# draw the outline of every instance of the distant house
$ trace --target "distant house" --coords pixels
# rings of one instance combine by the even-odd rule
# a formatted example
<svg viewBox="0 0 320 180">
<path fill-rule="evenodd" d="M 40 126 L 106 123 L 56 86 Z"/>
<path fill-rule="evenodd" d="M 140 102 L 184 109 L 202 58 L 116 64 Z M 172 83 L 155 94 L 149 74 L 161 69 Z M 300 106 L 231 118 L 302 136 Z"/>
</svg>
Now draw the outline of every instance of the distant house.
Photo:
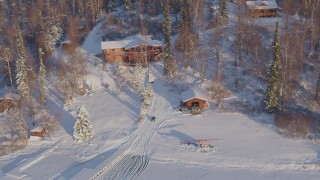
<svg viewBox="0 0 320 180">
<path fill-rule="evenodd" d="M 194 89 L 190 89 L 181 93 L 182 101 L 182 106 L 189 109 L 195 109 L 197 112 L 197 109 L 201 111 L 207 108 L 208 108 L 208 102 L 206 97 L 204 93 L 202 93 L 199 89 L 193 88 Z"/>
<path fill-rule="evenodd" d="M 9 98 L 1 98 L 0 101 L 0 112 L 2 112 L 18 107 L 19 105 L 17 101 L 13 99 Z"/>
<path fill-rule="evenodd" d="M 106 61 L 110 62 L 114 62 L 117 60 L 121 60 L 122 62 L 129 63 L 143 62 L 143 63 L 151 61 L 155 61 L 160 54 L 162 53 L 162 49 L 163 45 L 160 41 L 156 40 L 151 36 L 139 35 L 135 35 L 127 38 L 123 40 L 117 41 L 109 41 L 101 42 L 101 47 L 104 53 Z"/>
<path fill-rule="evenodd" d="M 39 126 L 36 127 L 30 130 L 31 134 L 31 136 L 40 137 L 40 138 L 44 138 L 45 134 L 45 128 L 39 125 Z"/>
<path fill-rule="evenodd" d="M 252 17 L 275 17 L 277 14 L 278 6 L 275 0 L 271 0 L 267 1 L 268 0 L 262 1 L 263 0 L 259 0 L 257 1 L 246 1 L 246 5 L 248 9 L 248 14 Z"/>
</svg>

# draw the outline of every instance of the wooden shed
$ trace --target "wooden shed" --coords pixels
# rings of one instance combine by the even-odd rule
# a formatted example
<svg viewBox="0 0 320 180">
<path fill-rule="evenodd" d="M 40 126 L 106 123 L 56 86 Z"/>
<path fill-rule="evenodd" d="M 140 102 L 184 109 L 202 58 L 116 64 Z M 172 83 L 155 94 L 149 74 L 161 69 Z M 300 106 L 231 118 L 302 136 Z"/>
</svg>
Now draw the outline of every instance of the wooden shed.
<svg viewBox="0 0 320 180">
<path fill-rule="evenodd" d="M 1 98 L 0 101 L 0 112 L 2 112 L 18 107 L 19 105 L 18 101 L 15 100 L 10 98 Z"/>
<path fill-rule="evenodd" d="M 182 99 L 183 107 L 191 109 L 194 108 L 199 108 L 201 111 L 207 108 L 208 108 L 208 102 L 206 97 L 204 93 L 198 89 L 194 88 L 183 92 L 181 94 Z"/>
<path fill-rule="evenodd" d="M 117 41 L 111 41 L 101 42 L 101 47 L 104 53 L 104 54 L 106 61 L 111 62 L 115 62 L 116 60 L 120 60 L 125 63 L 129 64 L 139 62 L 139 61 L 144 63 L 157 60 L 157 57 L 162 53 L 162 49 L 163 45 L 160 41 L 156 40 L 151 36 L 138 35 L 134 35 L 127 38 L 123 40 Z"/>
<path fill-rule="evenodd" d="M 34 136 L 44 138 L 45 136 L 45 128 L 39 125 L 39 126 L 36 127 L 30 130 L 31 134 L 31 136 Z"/>
<path fill-rule="evenodd" d="M 275 0 L 267 0 L 261 1 L 263 0 L 259 0 L 257 1 L 246 1 L 247 11 L 248 9 L 248 14 L 252 17 L 276 17 L 278 9 L 278 6 Z"/>
</svg>

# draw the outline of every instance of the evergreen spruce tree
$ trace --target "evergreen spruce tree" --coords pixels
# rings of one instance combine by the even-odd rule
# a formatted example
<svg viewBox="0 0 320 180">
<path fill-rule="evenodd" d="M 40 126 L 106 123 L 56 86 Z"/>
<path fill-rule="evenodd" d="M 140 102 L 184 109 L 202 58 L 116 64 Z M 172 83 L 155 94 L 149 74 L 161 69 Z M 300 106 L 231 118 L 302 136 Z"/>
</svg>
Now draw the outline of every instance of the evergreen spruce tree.
<svg viewBox="0 0 320 180">
<path fill-rule="evenodd" d="M 132 78 L 133 90 L 136 92 L 142 92 L 143 90 L 143 79 L 144 77 L 143 68 L 141 64 L 142 63 L 136 63 L 136 65 L 134 69 Z"/>
<path fill-rule="evenodd" d="M 273 54 L 274 58 L 269 71 L 268 74 L 268 81 L 267 79 L 268 84 L 265 101 L 265 111 L 269 113 L 274 113 L 278 112 L 280 108 L 281 86 L 281 79 L 282 75 L 281 68 L 281 63 L 280 59 L 281 55 L 281 49 L 279 40 L 278 27 L 279 29 L 279 24 L 277 21 L 275 32 L 273 44 Z"/>
<path fill-rule="evenodd" d="M 165 41 L 164 56 L 164 76 L 170 78 L 174 77 L 176 70 L 174 65 L 173 60 L 171 53 L 171 24 L 170 7 L 169 0 L 166 0 L 166 2 L 164 11 L 164 15 L 165 21 L 164 19 L 163 29 L 165 37 Z"/>
<path fill-rule="evenodd" d="M 82 142 L 87 141 L 93 138 L 94 133 L 92 125 L 88 118 L 89 116 L 88 112 L 86 111 L 85 106 L 81 106 L 78 111 L 77 114 L 76 122 L 74 126 L 74 131 L 73 138 L 74 136 L 74 141 L 77 142 L 81 143 Z"/>
<path fill-rule="evenodd" d="M 219 0 L 219 19 L 220 23 L 225 24 L 229 23 L 228 22 L 228 13 L 229 15 L 227 4 L 227 0 Z"/>
<path fill-rule="evenodd" d="M 124 70 L 122 66 L 123 63 L 122 60 L 117 59 L 115 62 L 115 66 L 116 65 L 114 74 L 118 76 L 121 76 L 124 72 Z"/>
<path fill-rule="evenodd" d="M 17 34 L 17 53 L 16 72 L 16 81 L 19 94 L 21 99 L 29 100 L 30 96 L 30 91 L 29 87 L 27 74 L 26 57 L 26 52 L 23 40 L 21 31 L 19 30 Z"/>
<path fill-rule="evenodd" d="M 125 9 L 125 11 L 131 11 L 132 9 L 132 4 L 131 0 L 125 0 L 124 4 L 125 3 L 124 5 Z"/>
<path fill-rule="evenodd" d="M 190 0 L 181 0 L 181 15 L 180 26 L 180 30 L 188 30 L 190 32 L 194 32 L 193 28 L 192 15 L 192 10 L 190 6 Z"/>
<path fill-rule="evenodd" d="M 43 53 L 41 48 L 39 48 L 39 51 L 38 49 L 40 63 L 39 70 L 39 75 L 38 80 L 40 92 L 40 100 L 43 105 L 47 104 L 46 103 L 47 89 L 45 84 L 46 74 L 46 70 L 44 65 L 43 62 L 42 55 L 45 53 Z"/>
</svg>

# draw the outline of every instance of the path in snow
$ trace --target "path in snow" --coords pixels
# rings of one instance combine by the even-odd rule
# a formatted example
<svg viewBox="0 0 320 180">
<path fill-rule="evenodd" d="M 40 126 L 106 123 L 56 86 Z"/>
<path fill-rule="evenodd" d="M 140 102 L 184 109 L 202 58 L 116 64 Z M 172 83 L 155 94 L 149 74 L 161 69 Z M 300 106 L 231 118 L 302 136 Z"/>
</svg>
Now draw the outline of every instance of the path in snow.
<svg viewBox="0 0 320 180">
<path fill-rule="evenodd" d="M 47 149 L 43 152 L 29 159 L 23 159 L 20 164 L 9 172 L 6 173 L 7 176 L 18 178 L 22 178 L 26 176 L 24 173 L 24 171 L 35 164 L 39 163 L 41 161 L 45 158 L 51 153 L 61 146 L 64 142 L 63 140 L 60 140 L 57 142 L 49 148 Z"/>
<path fill-rule="evenodd" d="M 148 166 L 149 160 L 147 153 L 147 147 L 150 139 L 153 135 L 156 130 L 167 120 L 179 114 L 174 112 L 169 102 L 162 97 L 155 95 L 149 115 L 156 117 L 156 122 L 152 122 L 146 119 L 142 124 L 131 137 L 128 141 L 131 145 L 128 149 L 112 162 L 107 166 L 105 167 L 92 178 L 92 180 L 99 179 L 97 180 L 112 179 L 134 179 L 140 175 L 146 168 Z"/>
</svg>

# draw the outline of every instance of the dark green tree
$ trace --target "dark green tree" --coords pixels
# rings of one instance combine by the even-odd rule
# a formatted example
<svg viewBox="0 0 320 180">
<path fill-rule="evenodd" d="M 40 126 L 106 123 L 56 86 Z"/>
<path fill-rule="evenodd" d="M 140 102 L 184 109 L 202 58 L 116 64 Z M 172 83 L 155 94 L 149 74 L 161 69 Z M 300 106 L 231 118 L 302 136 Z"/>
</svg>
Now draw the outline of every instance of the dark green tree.
<svg viewBox="0 0 320 180">
<path fill-rule="evenodd" d="M 181 17 L 179 27 L 180 25 L 180 30 L 186 30 L 186 29 L 190 31 L 191 32 L 193 32 L 192 14 L 192 8 L 191 10 L 190 0 L 181 0 Z"/>
<path fill-rule="evenodd" d="M 125 0 L 124 5 L 126 11 L 131 11 L 132 9 L 132 4 L 131 0 Z"/>
<path fill-rule="evenodd" d="M 174 76 L 176 71 L 173 61 L 172 55 L 171 52 L 171 23 L 170 8 L 170 4 L 169 0 L 166 0 L 166 2 L 164 10 L 164 18 L 163 29 L 165 38 L 164 57 L 164 74 L 165 76 L 170 78 Z"/>
<path fill-rule="evenodd" d="M 219 23 L 223 24 L 227 24 L 228 22 L 228 14 L 229 14 L 227 5 L 227 3 L 228 5 L 227 0 L 219 0 Z"/>
<path fill-rule="evenodd" d="M 280 108 L 281 94 L 281 77 L 282 79 L 281 63 L 280 59 L 281 55 L 281 48 L 279 40 L 279 24 L 277 21 L 275 32 L 273 44 L 272 46 L 273 50 L 273 56 L 274 56 L 268 75 L 269 76 L 267 81 L 268 85 L 266 94 L 265 103 L 265 111 L 269 113 L 276 113 L 278 112 Z"/>
</svg>

